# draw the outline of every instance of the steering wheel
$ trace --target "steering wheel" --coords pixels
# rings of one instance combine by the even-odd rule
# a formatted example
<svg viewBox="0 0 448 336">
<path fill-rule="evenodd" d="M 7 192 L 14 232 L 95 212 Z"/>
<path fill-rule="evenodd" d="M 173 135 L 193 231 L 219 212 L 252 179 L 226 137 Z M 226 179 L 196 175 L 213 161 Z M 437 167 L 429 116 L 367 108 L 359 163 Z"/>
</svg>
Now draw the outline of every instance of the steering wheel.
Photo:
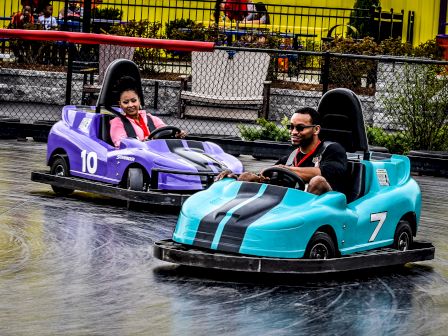
<svg viewBox="0 0 448 336">
<path fill-rule="evenodd" d="M 274 167 L 265 169 L 262 173 L 262 175 L 269 178 L 269 181 L 265 182 L 274 185 L 282 186 L 290 188 L 295 188 L 301 190 L 305 190 L 305 183 L 302 178 L 295 173 L 286 168 Z"/>
<path fill-rule="evenodd" d="M 178 127 L 172 126 L 166 126 L 155 129 L 150 135 L 149 134 L 148 140 L 157 139 L 170 139 L 175 138 L 175 135 L 181 131 Z"/>
</svg>

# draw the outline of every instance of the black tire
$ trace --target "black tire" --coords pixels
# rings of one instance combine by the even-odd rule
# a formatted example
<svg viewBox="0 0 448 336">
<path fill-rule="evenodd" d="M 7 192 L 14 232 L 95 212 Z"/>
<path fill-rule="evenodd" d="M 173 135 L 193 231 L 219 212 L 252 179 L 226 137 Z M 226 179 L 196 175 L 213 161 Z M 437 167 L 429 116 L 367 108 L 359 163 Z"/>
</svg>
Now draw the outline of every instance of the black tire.
<svg viewBox="0 0 448 336">
<path fill-rule="evenodd" d="M 130 168 L 128 171 L 126 183 L 126 188 L 129 190 L 139 191 L 143 191 L 144 189 L 144 176 L 141 168 Z M 132 210 L 137 208 L 138 203 L 131 201 L 127 201 L 127 208 L 128 210 Z"/>
<path fill-rule="evenodd" d="M 406 220 L 400 220 L 395 231 L 394 238 L 393 248 L 402 251 L 406 251 L 410 249 L 412 245 L 413 241 L 413 237 L 412 230 L 410 223 Z"/>
<path fill-rule="evenodd" d="M 305 252 L 305 259 L 330 259 L 335 257 L 336 251 L 334 243 L 331 237 L 327 233 L 323 232 L 317 231 L 312 237 L 309 242 L 307 248 Z"/>
<path fill-rule="evenodd" d="M 34 141 L 39 142 L 47 142 L 48 140 L 48 135 L 51 128 L 55 123 L 55 121 L 47 120 L 38 120 L 34 122 L 33 123 L 33 135 L 32 137 Z"/>
<path fill-rule="evenodd" d="M 67 160 L 66 158 L 61 156 L 56 156 L 51 165 L 50 172 L 52 175 L 61 176 L 69 176 L 69 170 Z M 69 195 L 75 190 L 56 186 L 52 185 L 51 187 L 56 194 L 64 196 Z"/>
</svg>

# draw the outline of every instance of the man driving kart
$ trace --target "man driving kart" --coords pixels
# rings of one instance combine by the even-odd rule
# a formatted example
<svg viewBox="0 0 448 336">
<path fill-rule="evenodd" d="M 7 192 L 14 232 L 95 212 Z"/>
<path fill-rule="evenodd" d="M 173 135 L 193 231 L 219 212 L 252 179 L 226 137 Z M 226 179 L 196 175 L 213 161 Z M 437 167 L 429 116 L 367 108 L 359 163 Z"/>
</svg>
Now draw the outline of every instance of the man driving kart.
<svg viewBox="0 0 448 336">
<path fill-rule="evenodd" d="M 298 109 L 294 112 L 290 120 L 289 130 L 290 132 L 292 145 L 297 148 L 288 156 L 286 156 L 277 161 L 274 167 L 283 168 L 295 173 L 306 183 L 308 184 L 307 191 L 314 194 L 319 195 L 331 190 L 340 191 L 344 189 L 347 164 L 347 158 L 345 150 L 339 143 L 327 141 L 322 142 L 319 138 L 320 129 L 320 116 L 316 110 L 308 107 Z M 263 175 L 264 169 L 260 174 L 256 174 L 249 172 L 243 172 L 238 178 L 239 181 L 254 182 L 262 183 L 270 179 Z M 229 170 L 225 170 L 216 177 L 216 181 L 226 177 L 238 177 Z"/>
</svg>

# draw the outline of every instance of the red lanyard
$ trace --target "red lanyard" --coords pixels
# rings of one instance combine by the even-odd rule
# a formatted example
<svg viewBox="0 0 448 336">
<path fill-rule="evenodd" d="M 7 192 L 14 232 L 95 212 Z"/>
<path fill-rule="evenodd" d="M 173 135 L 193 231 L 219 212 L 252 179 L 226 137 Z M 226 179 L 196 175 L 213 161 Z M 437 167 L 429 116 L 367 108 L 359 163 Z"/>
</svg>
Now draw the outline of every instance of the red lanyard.
<svg viewBox="0 0 448 336">
<path fill-rule="evenodd" d="M 321 141 L 319 140 L 315 147 L 309 152 L 297 163 L 297 155 L 295 156 L 294 161 L 294 165 L 295 167 L 299 167 L 302 163 L 314 153 L 319 145 L 320 145 Z M 297 154 L 301 153 L 300 152 L 300 150 L 298 150 Z"/>
<path fill-rule="evenodd" d="M 142 116 L 140 115 L 139 114 L 138 120 L 135 120 L 136 124 L 143 130 L 144 138 L 148 137 L 149 135 L 149 131 L 147 126 L 144 121 Z"/>
</svg>

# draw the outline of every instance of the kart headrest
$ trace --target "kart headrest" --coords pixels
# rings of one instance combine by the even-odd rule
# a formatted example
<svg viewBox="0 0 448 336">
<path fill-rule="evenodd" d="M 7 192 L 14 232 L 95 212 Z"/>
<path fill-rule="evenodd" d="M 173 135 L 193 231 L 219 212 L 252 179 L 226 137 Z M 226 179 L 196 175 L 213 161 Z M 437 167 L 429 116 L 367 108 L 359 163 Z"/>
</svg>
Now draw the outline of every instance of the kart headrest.
<svg viewBox="0 0 448 336">
<path fill-rule="evenodd" d="M 329 91 L 324 94 L 321 99 L 318 106 L 318 111 L 321 117 L 321 131 L 319 135 L 322 141 L 334 141 L 339 143 L 344 147 L 347 152 L 352 153 L 359 151 L 368 154 L 368 142 L 363 117 L 361 102 L 355 93 L 349 89 L 341 88 L 337 88 Z"/>
<path fill-rule="evenodd" d="M 126 59 L 117 59 L 109 64 L 107 68 L 96 105 L 98 112 L 102 106 L 106 107 L 117 106 L 119 98 L 118 94 L 115 90 L 116 83 L 124 76 L 132 77 L 135 81 L 136 89 L 142 106 L 144 106 L 144 99 L 142 89 L 141 78 L 139 70 L 135 63 Z"/>
</svg>

